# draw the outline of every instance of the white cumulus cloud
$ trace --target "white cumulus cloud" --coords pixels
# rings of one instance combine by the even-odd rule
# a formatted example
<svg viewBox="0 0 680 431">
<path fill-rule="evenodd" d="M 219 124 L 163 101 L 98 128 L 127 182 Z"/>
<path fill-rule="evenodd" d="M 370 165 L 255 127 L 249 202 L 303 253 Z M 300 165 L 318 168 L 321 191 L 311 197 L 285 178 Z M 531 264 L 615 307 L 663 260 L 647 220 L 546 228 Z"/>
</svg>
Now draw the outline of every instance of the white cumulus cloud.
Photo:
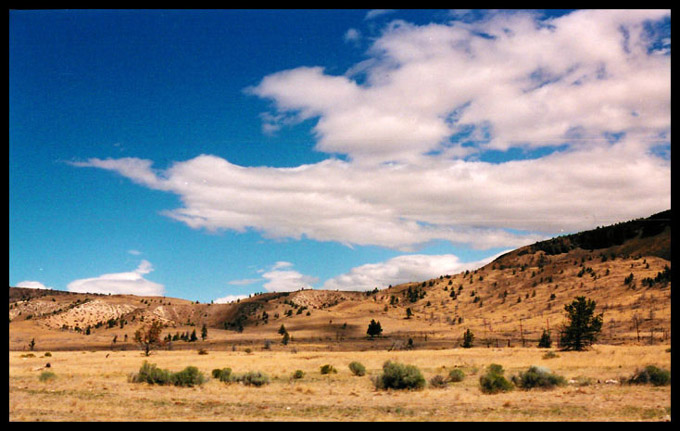
<svg viewBox="0 0 680 431">
<path fill-rule="evenodd" d="M 322 288 L 329 290 L 346 290 L 364 291 L 376 288 L 382 289 L 392 285 L 396 285 L 409 282 L 426 280 L 444 275 L 452 275 L 462 271 L 476 269 L 493 260 L 496 256 L 481 261 L 464 263 L 460 261 L 458 257 L 450 254 L 442 255 L 419 255 L 402 255 L 383 262 L 363 265 L 353 268 L 349 272 L 330 279 L 325 282 Z"/>
<path fill-rule="evenodd" d="M 262 277 L 267 280 L 262 286 L 269 292 L 285 292 L 296 291 L 302 289 L 312 289 L 314 284 L 320 280 L 316 277 L 302 274 L 295 270 L 291 269 L 293 265 L 288 262 L 278 262 L 269 270 L 262 273 Z"/>
<path fill-rule="evenodd" d="M 130 294 L 142 296 L 162 296 L 164 292 L 164 285 L 147 280 L 142 276 L 153 271 L 151 263 L 143 259 L 139 266 L 134 270 L 130 272 L 104 274 L 97 277 L 76 280 L 71 282 L 67 285 L 67 290 L 72 292 L 109 294 Z"/>
<path fill-rule="evenodd" d="M 43 283 L 36 281 L 32 281 L 26 280 L 28 281 L 22 281 L 18 283 L 17 283 L 15 287 L 27 288 L 40 289 L 52 289 L 52 287 L 45 286 Z"/>
<path fill-rule="evenodd" d="M 182 205 L 163 214 L 196 229 L 245 231 L 252 228 L 267 238 L 288 238 L 338 242 L 350 246 L 374 245 L 412 252 L 429 241 L 442 240 L 483 249 L 495 247 L 514 248 L 556 233 L 577 231 L 644 216 L 670 208 L 670 161 L 654 150 L 659 145 L 670 148 L 670 57 L 651 47 L 649 23 L 671 18 L 669 10 L 630 10 L 582 10 L 544 21 L 527 12 L 489 13 L 483 20 L 417 25 L 397 20 L 390 22 L 368 51 L 366 60 L 345 75 L 330 75 L 320 66 L 295 68 L 267 75 L 247 93 L 272 101 L 272 111 L 261 115 L 269 131 L 279 131 L 287 125 L 312 119 L 316 149 L 330 155 L 343 154 L 347 160 L 332 157 L 317 163 L 288 168 L 238 166 L 221 157 L 206 154 L 175 163 L 163 171 L 153 169 L 153 161 L 134 158 L 85 160 L 72 164 L 114 171 L 145 187 L 178 195 Z M 483 157 L 513 149 L 526 156 L 523 160 L 489 161 Z"/>
</svg>

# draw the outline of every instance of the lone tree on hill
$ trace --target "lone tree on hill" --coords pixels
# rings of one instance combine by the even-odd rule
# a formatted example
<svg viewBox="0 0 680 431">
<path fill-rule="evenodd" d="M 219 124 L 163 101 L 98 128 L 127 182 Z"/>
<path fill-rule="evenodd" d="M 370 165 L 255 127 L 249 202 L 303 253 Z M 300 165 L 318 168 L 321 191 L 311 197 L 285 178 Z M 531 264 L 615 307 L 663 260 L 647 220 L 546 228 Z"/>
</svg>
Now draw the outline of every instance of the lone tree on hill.
<svg viewBox="0 0 680 431">
<path fill-rule="evenodd" d="M 581 351 L 595 342 L 603 324 L 603 312 L 595 316 L 596 301 L 581 296 L 577 298 L 570 304 L 565 305 L 565 309 L 569 323 L 564 325 L 561 330 L 560 347 L 564 350 L 570 350 Z"/>
<path fill-rule="evenodd" d="M 145 356 L 149 356 L 151 349 L 158 346 L 161 341 L 161 334 L 163 326 L 160 321 L 154 320 L 150 325 L 138 329 L 134 335 L 134 339 L 144 350 Z"/>
<path fill-rule="evenodd" d="M 379 336 L 382 332 L 383 331 L 379 322 L 377 322 L 373 319 L 372 319 L 368 326 L 367 333 L 371 338 L 376 337 L 374 336 Z"/>
</svg>

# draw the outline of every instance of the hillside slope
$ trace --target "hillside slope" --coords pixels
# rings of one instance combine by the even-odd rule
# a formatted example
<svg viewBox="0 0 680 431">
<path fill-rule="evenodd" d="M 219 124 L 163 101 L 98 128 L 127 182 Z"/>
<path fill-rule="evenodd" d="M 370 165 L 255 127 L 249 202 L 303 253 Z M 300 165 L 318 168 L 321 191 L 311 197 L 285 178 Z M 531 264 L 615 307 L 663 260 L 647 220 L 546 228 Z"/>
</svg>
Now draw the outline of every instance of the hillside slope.
<svg viewBox="0 0 680 431">
<path fill-rule="evenodd" d="M 205 324 L 209 330 L 208 340 L 196 343 L 174 342 L 171 348 L 195 348 L 199 345 L 225 349 L 240 345 L 261 347 L 264 340 L 270 340 L 280 349 L 278 329 L 283 324 L 292 337 L 292 346 L 303 344 L 310 348 L 343 349 L 400 348 L 410 340 L 417 349 L 459 346 L 463 332 L 469 328 L 475 335 L 476 345 L 496 346 L 534 344 L 544 329 L 551 330 L 556 340 L 558 326 L 564 322 L 564 306 L 578 296 L 586 296 L 598 302 L 598 312 L 604 312 L 604 324 L 600 341 L 606 343 L 644 343 L 670 340 L 670 261 L 671 215 L 669 210 L 650 217 L 539 242 L 507 253 L 481 268 L 457 274 L 444 274 L 434 279 L 409 283 L 369 292 L 307 290 L 261 294 L 230 304 L 200 304 L 173 298 L 82 294 L 45 290 L 10 288 L 10 349 L 25 349 L 31 339 L 36 339 L 37 348 L 56 350 L 62 348 L 133 348 L 132 339 L 135 329 L 156 318 L 166 325 L 164 336 L 198 331 Z M 371 319 L 380 321 L 384 335 L 375 340 L 366 340 L 366 328 Z"/>
</svg>

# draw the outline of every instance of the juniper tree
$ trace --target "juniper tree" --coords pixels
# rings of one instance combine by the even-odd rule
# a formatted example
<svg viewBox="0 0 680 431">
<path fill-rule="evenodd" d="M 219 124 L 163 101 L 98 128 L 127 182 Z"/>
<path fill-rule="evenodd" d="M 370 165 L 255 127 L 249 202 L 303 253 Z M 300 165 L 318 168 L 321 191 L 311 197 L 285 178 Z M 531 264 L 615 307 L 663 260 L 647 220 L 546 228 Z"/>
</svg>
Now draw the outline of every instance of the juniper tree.
<svg viewBox="0 0 680 431">
<path fill-rule="evenodd" d="M 379 321 L 377 322 L 373 319 L 372 319 L 368 326 L 367 333 L 372 339 L 375 336 L 379 336 L 383 331 L 382 329 Z"/>
</svg>

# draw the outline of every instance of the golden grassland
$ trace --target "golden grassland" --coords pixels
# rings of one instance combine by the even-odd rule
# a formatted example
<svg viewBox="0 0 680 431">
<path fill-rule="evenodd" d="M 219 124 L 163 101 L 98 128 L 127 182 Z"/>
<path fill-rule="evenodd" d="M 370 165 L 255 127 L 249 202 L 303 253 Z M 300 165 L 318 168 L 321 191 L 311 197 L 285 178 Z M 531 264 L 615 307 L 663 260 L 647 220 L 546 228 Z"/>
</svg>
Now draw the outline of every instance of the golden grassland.
<svg viewBox="0 0 680 431">
<path fill-rule="evenodd" d="M 632 385 L 605 383 L 631 376 L 635 371 L 651 364 L 670 370 L 671 357 L 669 344 L 620 346 L 596 345 L 586 352 L 567 352 L 533 347 L 495 348 L 482 347 L 429 350 L 318 351 L 292 345 L 269 350 L 262 348 L 212 351 L 202 355 L 196 350 L 157 350 L 148 359 L 138 350 L 56 351 L 45 357 L 45 352 L 10 351 L 9 356 L 9 421 L 649 421 L 670 420 L 671 386 Z M 545 366 L 568 379 L 592 382 L 586 385 L 572 384 L 549 390 L 518 390 L 492 395 L 482 393 L 479 388 L 479 377 L 490 363 L 501 363 L 509 377 L 534 365 Z M 452 367 L 461 367 L 467 376 L 463 381 L 440 388 L 430 386 L 418 391 L 376 390 L 370 377 L 380 374 L 386 359 L 417 366 L 428 382 L 435 375 L 447 376 Z M 145 359 L 173 372 L 194 365 L 209 379 L 204 385 L 193 387 L 158 386 L 128 382 L 128 375 L 137 372 Z M 260 371 L 270 376 L 271 384 L 260 387 L 245 386 L 238 383 L 224 383 L 210 377 L 212 369 L 230 367 L 234 373 Z M 352 361 L 360 361 L 368 369 L 365 376 L 354 376 L 347 366 Z M 319 368 L 329 363 L 338 370 L 338 374 L 322 375 Z M 38 377 L 45 371 L 52 371 L 56 377 L 44 382 Z M 306 373 L 302 379 L 293 380 L 290 375 L 298 369 Z M 557 358 L 543 358 L 548 351 L 556 352 Z"/>
</svg>

